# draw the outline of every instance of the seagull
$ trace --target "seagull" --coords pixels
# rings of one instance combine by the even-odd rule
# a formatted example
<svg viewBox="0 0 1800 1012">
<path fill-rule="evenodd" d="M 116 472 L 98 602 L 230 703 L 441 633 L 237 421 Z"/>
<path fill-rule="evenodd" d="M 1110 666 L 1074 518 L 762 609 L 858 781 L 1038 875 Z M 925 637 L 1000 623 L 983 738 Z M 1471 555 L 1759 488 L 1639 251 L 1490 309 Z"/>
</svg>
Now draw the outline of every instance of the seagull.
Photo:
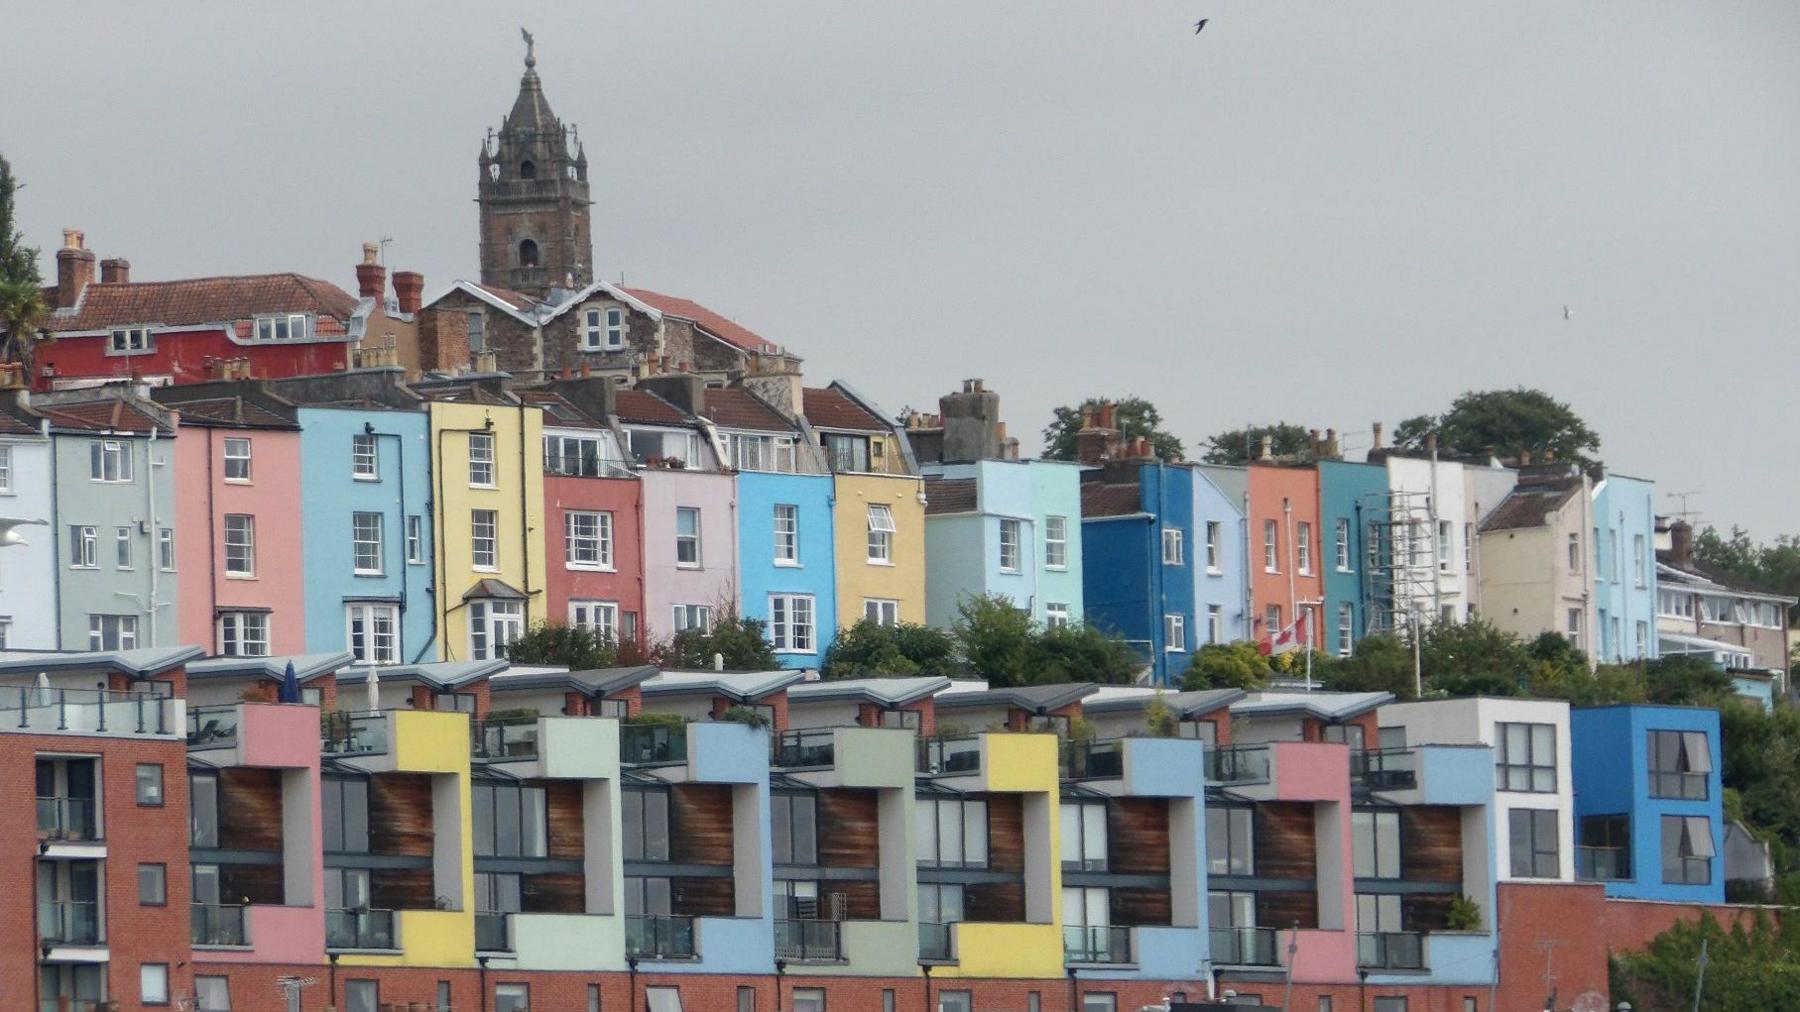
<svg viewBox="0 0 1800 1012">
<path fill-rule="evenodd" d="M 7 517 L 0 517 L 0 547 L 23 545 L 28 544 L 17 527 L 27 525 L 42 525 L 47 526 L 47 521 L 40 519 L 26 519 Z"/>
<path fill-rule="evenodd" d="M 1572 320 L 1572 311 L 1568 305 L 1564 305 L 1562 310 L 1564 319 L 1567 320 Z"/>
<path fill-rule="evenodd" d="M 1195 23 L 1195 34 L 1197 35 L 1201 33 L 1209 22 L 1210 18 L 1203 18 Z"/>
</svg>

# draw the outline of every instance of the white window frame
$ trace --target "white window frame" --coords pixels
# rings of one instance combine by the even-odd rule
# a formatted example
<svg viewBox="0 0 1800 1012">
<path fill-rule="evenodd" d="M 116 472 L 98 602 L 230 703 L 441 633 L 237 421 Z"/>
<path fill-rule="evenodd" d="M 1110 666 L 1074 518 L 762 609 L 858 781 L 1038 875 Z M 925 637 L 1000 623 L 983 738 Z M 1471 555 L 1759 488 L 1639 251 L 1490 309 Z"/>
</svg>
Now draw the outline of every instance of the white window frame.
<svg viewBox="0 0 1800 1012">
<path fill-rule="evenodd" d="M 1436 525 L 1438 570 L 1446 573 L 1451 571 L 1454 554 L 1454 525 L 1451 521 L 1440 519 Z"/>
<path fill-rule="evenodd" d="M 473 432 L 468 434 L 468 486 L 474 488 L 496 488 L 495 453 L 495 436 L 490 432 Z"/>
<path fill-rule="evenodd" d="M 897 530 L 891 508 L 885 504 L 868 504 L 867 509 L 867 562 L 871 565 L 893 565 L 892 552 L 894 536 Z"/>
<path fill-rule="evenodd" d="M 370 433 L 353 433 L 352 438 L 352 480 L 363 481 L 379 481 L 379 452 L 377 435 Z"/>
<path fill-rule="evenodd" d="M 1071 610 L 1069 604 L 1060 602 L 1045 602 L 1045 628 L 1050 629 L 1067 628 L 1071 623 Z"/>
<path fill-rule="evenodd" d="M 1221 560 L 1221 547 L 1222 527 L 1220 521 L 1206 521 L 1204 528 L 1204 545 L 1206 570 L 1208 574 L 1217 575 L 1222 573 Z"/>
<path fill-rule="evenodd" d="M 816 600 L 812 594 L 773 593 L 768 596 L 769 616 L 768 631 L 771 645 L 777 652 L 796 653 L 812 653 L 817 651 L 816 625 L 817 621 Z"/>
<path fill-rule="evenodd" d="M 569 510 L 564 513 L 565 566 L 568 570 L 607 572 L 614 571 L 613 544 L 613 514 L 607 511 Z M 591 523 L 591 530 L 577 530 Z"/>
<path fill-rule="evenodd" d="M 583 351 L 596 352 L 622 349 L 626 342 L 626 317 L 624 309 L 618 306 L 586 308 L 583 314 Z"/>
<path fill-rule="evenodd" d="M 1337 620 L 1337 652 L 1339 657 L 1350 657 L 1353 651 L 1354 637 L 1354 607 L 1349 601 L 1339 602 Z"/>
<path fill-rule="evenodd" d="M 1297 558 L 1296 566 L 1298 575 L 1307 576 L 1312 574 L 1312 524 L 1308 521 L 1297 521 L 1295 538 Z"/>
<path fill-rule="evenodd" d="M 568 624 L 572 627 L 598 633 L 608 640 L 617 641 L 619 625 L 619 604 L 615 601 L 588 599 L 571 599 L 568 604 Z"/>
<path fill-rule="evenodd" d="M 686 506 L 677 506 L 675 522 L 675 563 L 677 568 L 696 570 L 704 568 L 703 538 L 703 515 L 700 507 Z M 691 517 L 691 533 L 683 533 L 684 518 Z M 691 546 L 691 559 L 683 559 L 683 548 Z"/>
<path fill-rule="evenodd" d="M 785 567 L 801 567 L 800 548 L 799 510 L 797 504 L 775 503 L 772 508 L 773 565 Z"/>
<path fill-rule="evenodd" d="M 381 665 L 397 664 L 401 662 L 401 631 L 399 610 L 396 604 L 381 602 L 350 602 L 345 607 L 345 649 L 355 656 L 358 663 Z M 364 647 L 360 654 L 356 651 L 354 629 L 359 617 L 364 623 Z M 387 620 L 388 633 L 384 636 L 377 628 L 381 617 Z"/>
<path fill-rule="evenodd" d="M 1221 605 L 1209 604 L 1207 608 L 1208 634 L 1208 643 L 1223 643 L 1223 611 Z"/>
<path fill-rule="evenodd" d="M 224 437 L 222 451 L 224 483 L 247 484 L 253 482 L 252 459 L 252 440 L 248 437 Z M 241 474 L 233 475 L 234 465 L 240 465 Z"/>
<path fill-rule="evenodd" d="M 864 598 L 863 603 L 864 618 L 883 626 L 896 626 L 900 624 L 899 611 L 899 603 L 898 599 Z"/>
<path fill-rule="evenodd" d="M 89 650 L 96 651 L 111 649 L 120 650 L 136 649 L 138 642 L 138 616 L 134 615 L 103 613 L 89 613 Z M 111 624 L 116 646 L 111 647 L 104 646 L 108 624 Z"/>
<path fill-rule="evenodd" d="M 674 604 L 672 608 L 672 628 L 676 633 L 695 628 L 702 633 L 709 633 L 713 626 L 712 608 L 708 605 L 690 604 Z"/>
<path fill-rule="evenodd" d="M 123 484 L 133 482 L 134 460 L 130 440 L 97 440 L 90 444 L 90 481 Z"/>
<path fill-rule="evenodd" d="M 1056 571 L 1066 571 L 1068 567 L 1067 556 L 1068 545 L 1067 516 L 1047 515 L 1044 519 L 1044 565 L 1046 569 Z"/>
<path fill-rule="evenodd" d="M 1022 560 L 1022 525 L 1018 519 L 1002 518 L 999 521 L 999 533 L 998 548 L 1000 573 L 1016 574 L 1021 572 Z"/>
<path fill-rule="evenodd" d="M 224 548 L 225 573 L 227 579 L 254 579 L 256 575 L 256 527 L 254 514 L 225 514 L 222 521 L 222 541 Z M 234 538 L 233 520 L 247 521 L 239 526 L 238 536 Z"/>
<path fill-rule="evenodd" d="M 1277 521 L 1267 518 L 1263 523 L 1263 553 L 1264 569 L 1266 573 L 1279 573 L 1279 527 Z"/>
<path fill-rule="evenodd" d="M 164 527 L 158 529 L 158 561 L 159 569 L 164 572 L 174 572 L 177 567 L 177 558 L 175 548 L 175 533 L 173 528 Z"/>
<path fill-rule="evenodd" d="M 271 631 L 271 616 L 269 612 L 253 611 L 225 611 L 220 613 L 216 625 L 220 656 L 254 657 L 265 657 L 270 655 Z"/>
<path fill-rule="evenodd" d="M 115 527 L 115 567 L 121 571 L 130 571 L 134 569 L 133 532 L 131 527 L 127 526 Z"/>
<path fill-rule="evenodd" d="M 498 511 L 489 509 L 471 509 L 470 544 L 471 569 L 483 572 L 498 572 Z"/>
<path fill-rule="evenodd" d="M 468 655 L 471 660 L 504 659 L 506 646 L 522 637 L 524 633 L 526 616 L 525 601 L 478 598 L 468 602 Z"/>
<path fill-rule="evenodd" d="M 357 576 L 382 576 L 385 572 L 384 555 L 385 527 L 385 514 L 380 512 L 356 511 L 352 513 L 352 544 L 353 574 Z M 367 537 L 363 524 L 372 518 L 374 522 L 372 538 Z M 366 555 L 372 555 L 373 566 L 364 565 Z M 365 548 L 371 548 L 372 552 L 365 552 Z"/>
<path fill-rule="evenodd" d="M 0 443 L 0 494 L 13 494 L 13 447 L 9 444 Z"/>
<path fill-rule="evenodd" d="M 406 515 L 406 560 L 408 564 L 421 565 L 426 562 L 423 538 L 423 517 L 416 514 Z"/>
<path fill-rule="evenodd" d="M 1350 519 L 1345 517 L 1338 517 L 1334 522 L 1334 558 L 1336 570 L 1341 573 L 1351 571 L 1351 563 L 1352 553 L 1350 543 Z"/>
<path fill-rule="evenodd" d="M 1186 653 L 1187 649 L 1185 637 L 1185 615 L 1173 613 L 1168 613 L 1163 616 L 1163 631 L 1165 643 L 1164 653 Z"/>
<path fill-rule="evenodd" d="M 154 330 L 148 326 L 114 328 L 109 335 L 108 354 L 132 354 L 154 350 Z"/>
<path fill-rule="evenodd" d="M 1184 564 L 1184 534 L 1180 529 L 1166 528 L 1161 532 L 1161 557 L 1163 565 L 1180 566 Z"/>
<path fill-rule="evenodd" d="M 1476 539 L 1476 533 L 1473 523 L 1465 522 L 1463 526 L 1463 561 L 1465 574 L 1474 574 L 1474 551 Z"/>
<path fill-rule="evenodd" d="M 254 340 L 261 342 L 273 342 L 306 340 L 309 332 L 308 316 L 304 314 L 281 314 L 255 318 L 254 324 Z"/>
<path fill-rule="evenodd" d="M 1644 534 L 1633 534 L 1634 581 L 1635 586 L 1640 589 L 1647 588 L 1647 575 L 1646 540 Z"/>
</svg>

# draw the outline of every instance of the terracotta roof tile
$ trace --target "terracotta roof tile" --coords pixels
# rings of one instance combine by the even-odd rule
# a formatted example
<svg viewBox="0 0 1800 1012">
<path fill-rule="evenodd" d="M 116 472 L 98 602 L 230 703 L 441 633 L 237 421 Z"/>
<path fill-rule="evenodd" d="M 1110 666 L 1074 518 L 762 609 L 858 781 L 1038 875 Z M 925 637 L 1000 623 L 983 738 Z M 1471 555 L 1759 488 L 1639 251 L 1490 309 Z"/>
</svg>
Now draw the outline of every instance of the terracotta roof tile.
<svg viewBox="0 0 1800 1012">
<path fill-rule="evenodd" d="M 135 432 L 168 431 L 158 418 L 143 408 L 123 398 L 108 398 L 89 402 L 52 404 L 37 406 L 36 410 L 49 418 L 54 428 L 66 430 Z"/>
<path fill-rule="evenodd" d="M 805 388 L 803 392 L 803 413 L 813 427 L 869 432 L 888 432 L 890 427 L 840 390 L 833 388 Z"/>
<path fill-rule="evenodd" d="M 355 312 L 357 300 L 333 284 L 292 273 L 266 275 L 204 278 L 160 282 L 90 283 L 74 311 L 52 317 L 50 329 L 56 332 L 90 331 L 128 324 L 188 325 L 244 320 L 264 314 L 303 312 L 340 321 L 348 320 Z"/>
<path fill-rule="evenodd" d="M 1098 482 L 1089 482 L 1081 484 L 1082 512 L 1083 517 L 1097 517 L 1126 515 L 1143 512 L 1139 486 L 1135 484 L 1109 484 Z"/>
<path fill-rule="evenodd" d="M 732 320 L 690 300 L 639 288 L 622 288 L 621 290 L 649 305 L 665 315 L 690 321 L 719 339 L 747 351 L 770 352 L 779 351 L 778 346 Z"/>
<path fill-rule="evenodd" d="M 1559 510 L 1580 488 L 1579 482 L 1560 482 L 1552 484 L 1519 485 L 1482 521 L 1480 530 L 1484 532 L 1541 527 L 1548 523 L 1547 516 Z"/>
<path fill-rule="evenodd" d="M 180 413 L 182 424 L 210 425 L 232 427 L 298 429 L 295 419 L 279 414 L 252 400 L 239 397 L 225 397 L 177 401 L 164 406 Z"/>
<path fill-rule="evenodd" d="M 622 421 L 659 425 L 690 426 L 694 423 L 691 418 L 666 400 L 648 391 L 620 390 L 615 393 L 614 411 Z"/>
<path fill-rule="evenodd" d="M 721 389 L 706 389 L 704 415 L 716 425 L 726 428 L 770 432 L 792 433 L 797 430 L 790 421 L 750 391 L 742 389 Z"/>
<path fill-rule="evenodd" d="M 17 412 L 5 405 L 0 404 L 0 435 L 34 435 L 40 432 L 39 427 L 30 421 L 30 416 L 22 410 Z"/>
<path fill-rule="evenodd" d="M 945 478 L 926 478 L 925 491 L 927 498 L 926 511 L 927 515 L 949 514 L 974 512 L 977 508 L 978 496 L 976 479 L 972 478 L 949 479 Z"/>
<path fill-rule="evenodd" d="M 605 423 L 592 417 L 562 396 L 547 390 L 515 389 L 515 393 L 527 404 L 539 407 L 545 412 L 545 425 L 576 428 L 606 428 Z"/>
</svg>

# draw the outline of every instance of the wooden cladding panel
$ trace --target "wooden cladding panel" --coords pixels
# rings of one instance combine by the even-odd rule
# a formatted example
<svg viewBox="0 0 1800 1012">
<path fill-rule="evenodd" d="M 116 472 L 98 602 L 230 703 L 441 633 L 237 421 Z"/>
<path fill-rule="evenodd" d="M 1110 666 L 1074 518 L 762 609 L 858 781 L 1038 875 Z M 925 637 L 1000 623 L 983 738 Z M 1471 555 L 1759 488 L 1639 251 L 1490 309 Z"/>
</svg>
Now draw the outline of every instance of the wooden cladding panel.
<svg viewBox="0 0 1800 1012">
<path fill-rule="evenodd" d="M 1315 880 L 1316 876 L 1316 844 L 1313 806 L 1309 803 L 1269 802 L 1254 806 L 1254 870 L 1256 875 L 1267 878 Z"/>
<path fill-rule="evenodd" d="M 986 922 L 1021 922 L 1025 920 L 1024 887 L 1022 883 L 991 883 L 966 886 L 964 892 L 964 918 L 969 921 Z"/>
<path fill-rule="evenodd" d="M 874 881 L 840 881 L 821 883 L 821 891 L 827 894 L 840 892 L 845 898 L 845 920 L 881 920 L 879 883 Z"/>
<path fill-rule="evenodd" d="M 877 792 L 871 789 L 834 789 L 823 789 L 818 792 L 817 815 L 818 858 L 821 866 L 849 868 L 877 868 L 879 863 L 879 810 Z"/>
<path fill-rule="evenodd" d="M 1115 798 L 1108 802 L 1108 865 L 1114 872 L 1167 875 L 1170 869 L 1169 804 L 1166 798 Z"/>
<path fill-rule="evenodd" d="M 1112 924 L 1128 926 L 1153 925 L 1170 925 L 1172 921 L 1171 898 L 1168 890 L 1136 887 L 1117 887 L 1110 890 L 1110 907 Z"/>
<path fill-rule="evenodd" d="M 1447 927 L 1450 906 L 1455 897 L 1450 894 L 1418 894 L 1405 897 L 1402 902 L 1403 908 L 1403 926 L 1409 931 L 1424 931 L 1441 930 Z"/>
<path fill-rule="evenodd" d="M 533 783 L 545 790 L 547 817 L 549 858 L 579 861 L 585 857 L 584 836 L 583 792 L 581 782 L 565 780 L 550 780 Z"/>
<path fill-rule="evenodd" d="M 369 829 L 371 853 L 381 855 L 431 857 L 433 853 L 434 834 L 431 776 L 426 774 L 382 773 L 371 777 L 369 783 Z M 429 871 L 426 890 L 429 894 Z"/>
<path fill-rule="evenodd" d="M 733 789 L 728 785 L 684 783 L 670 787 L 671 859 L 676 863 L 731 866 L 734 859 L 733 836 Z"/>
<path fill-rule="evenodd" d="M 1022 796 L 1015 794 L 989 794 L 982 797 L 987 803 L 989 831 L 989 868 L 995 871 L 1024 872 L 1024 847 L 1022 817 Z"/>
<path fill-rule="evenodd" d="M 1302 929 L 1313 929 L 1318 927 L 1318 912 L 1316 895 L 1312 892 L 1258 892 L 1256 896 L 1256 923 L 1263 926 L 1286 929 L 1297 925 Z"/>
<path fill-rule="evenodd" d="M 371 871 L 371 907 L 379 909 L 406 910 L 428 910 L 437 908 L 431 868 L 413 869 L 379 869 Z"/>
<path fill-rule="evenodd" d="M 521 876 L 521 908 L 525 913 L 547 913 L 578 914 L 585 913 L 585 879 L 581 873 L 540 873 Z"/>
<path fill-rule="evenodd" d="M 219 866 L 221 902 L 279 905 L 285 902 L 282 867 L 275 865 L 250 865 L 224 864 Z"/>
<path fill-rule="evenodd" d="M 282 803 L 281 774 L 279 770 L 244 767 L 230 767 L 217 771 L 218 799 L 217 805 L 219 846 L 224 849 L 275 852 L 282 850 Z"/>
<path fill-rule="evenodd" d="M 720 878 L 675 878 L 671 880 L 672 894 L 671 910 L 674 914 L 692 916 L 713 916 L 728 917 L 736 915 L 734 879 L 728 877 Z"/>
<path fill-rule="evenodd" d="M 1463 875 L 1462 826 L 1460 809 L 1446 806 L 1408 806 L 1399 810 L 1402 845 L 1402 873 L 1406 880 L 1461 883 Z"/>
</svg>

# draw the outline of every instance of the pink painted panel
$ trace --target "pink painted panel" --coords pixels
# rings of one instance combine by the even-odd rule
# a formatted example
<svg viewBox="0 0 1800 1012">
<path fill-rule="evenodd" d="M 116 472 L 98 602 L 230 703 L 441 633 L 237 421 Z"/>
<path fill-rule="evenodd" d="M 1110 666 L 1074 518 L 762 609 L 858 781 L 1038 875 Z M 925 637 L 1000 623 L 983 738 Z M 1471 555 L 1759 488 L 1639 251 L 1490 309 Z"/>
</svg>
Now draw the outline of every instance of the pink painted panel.
<svg viewBox="0 0 1800 1012">
<path fill-rule="evenodd" d="M 1296 983 L 1352 981 L 1356 979 L 1356 948 L 1354 932 L 1329 930 L 1285 930 L 1278 933 L 1278 947 L 1284 959 L 1290 942 L 1297 944 L 1293 956 L 1292 977 Z"/>
<path fill-rule="evenodd" d="M 248 928 L 251 947 L 246 950 L 197 950 L 194 958 L 207 962 L 303 964 L 319 964 L 325 961 L 325 937 L 323 903 L 310 907 L 255 905 L 248 908 Z"/>
<path fill-rule="evenodd" d="M 1337 801 L 1348 805 L 1350 792 L 1347 746 L 1333 743 L 1280 742 L 1273 745 L 1274 772 L 1276 799 L 1287 801 Z"/>
</svg>

